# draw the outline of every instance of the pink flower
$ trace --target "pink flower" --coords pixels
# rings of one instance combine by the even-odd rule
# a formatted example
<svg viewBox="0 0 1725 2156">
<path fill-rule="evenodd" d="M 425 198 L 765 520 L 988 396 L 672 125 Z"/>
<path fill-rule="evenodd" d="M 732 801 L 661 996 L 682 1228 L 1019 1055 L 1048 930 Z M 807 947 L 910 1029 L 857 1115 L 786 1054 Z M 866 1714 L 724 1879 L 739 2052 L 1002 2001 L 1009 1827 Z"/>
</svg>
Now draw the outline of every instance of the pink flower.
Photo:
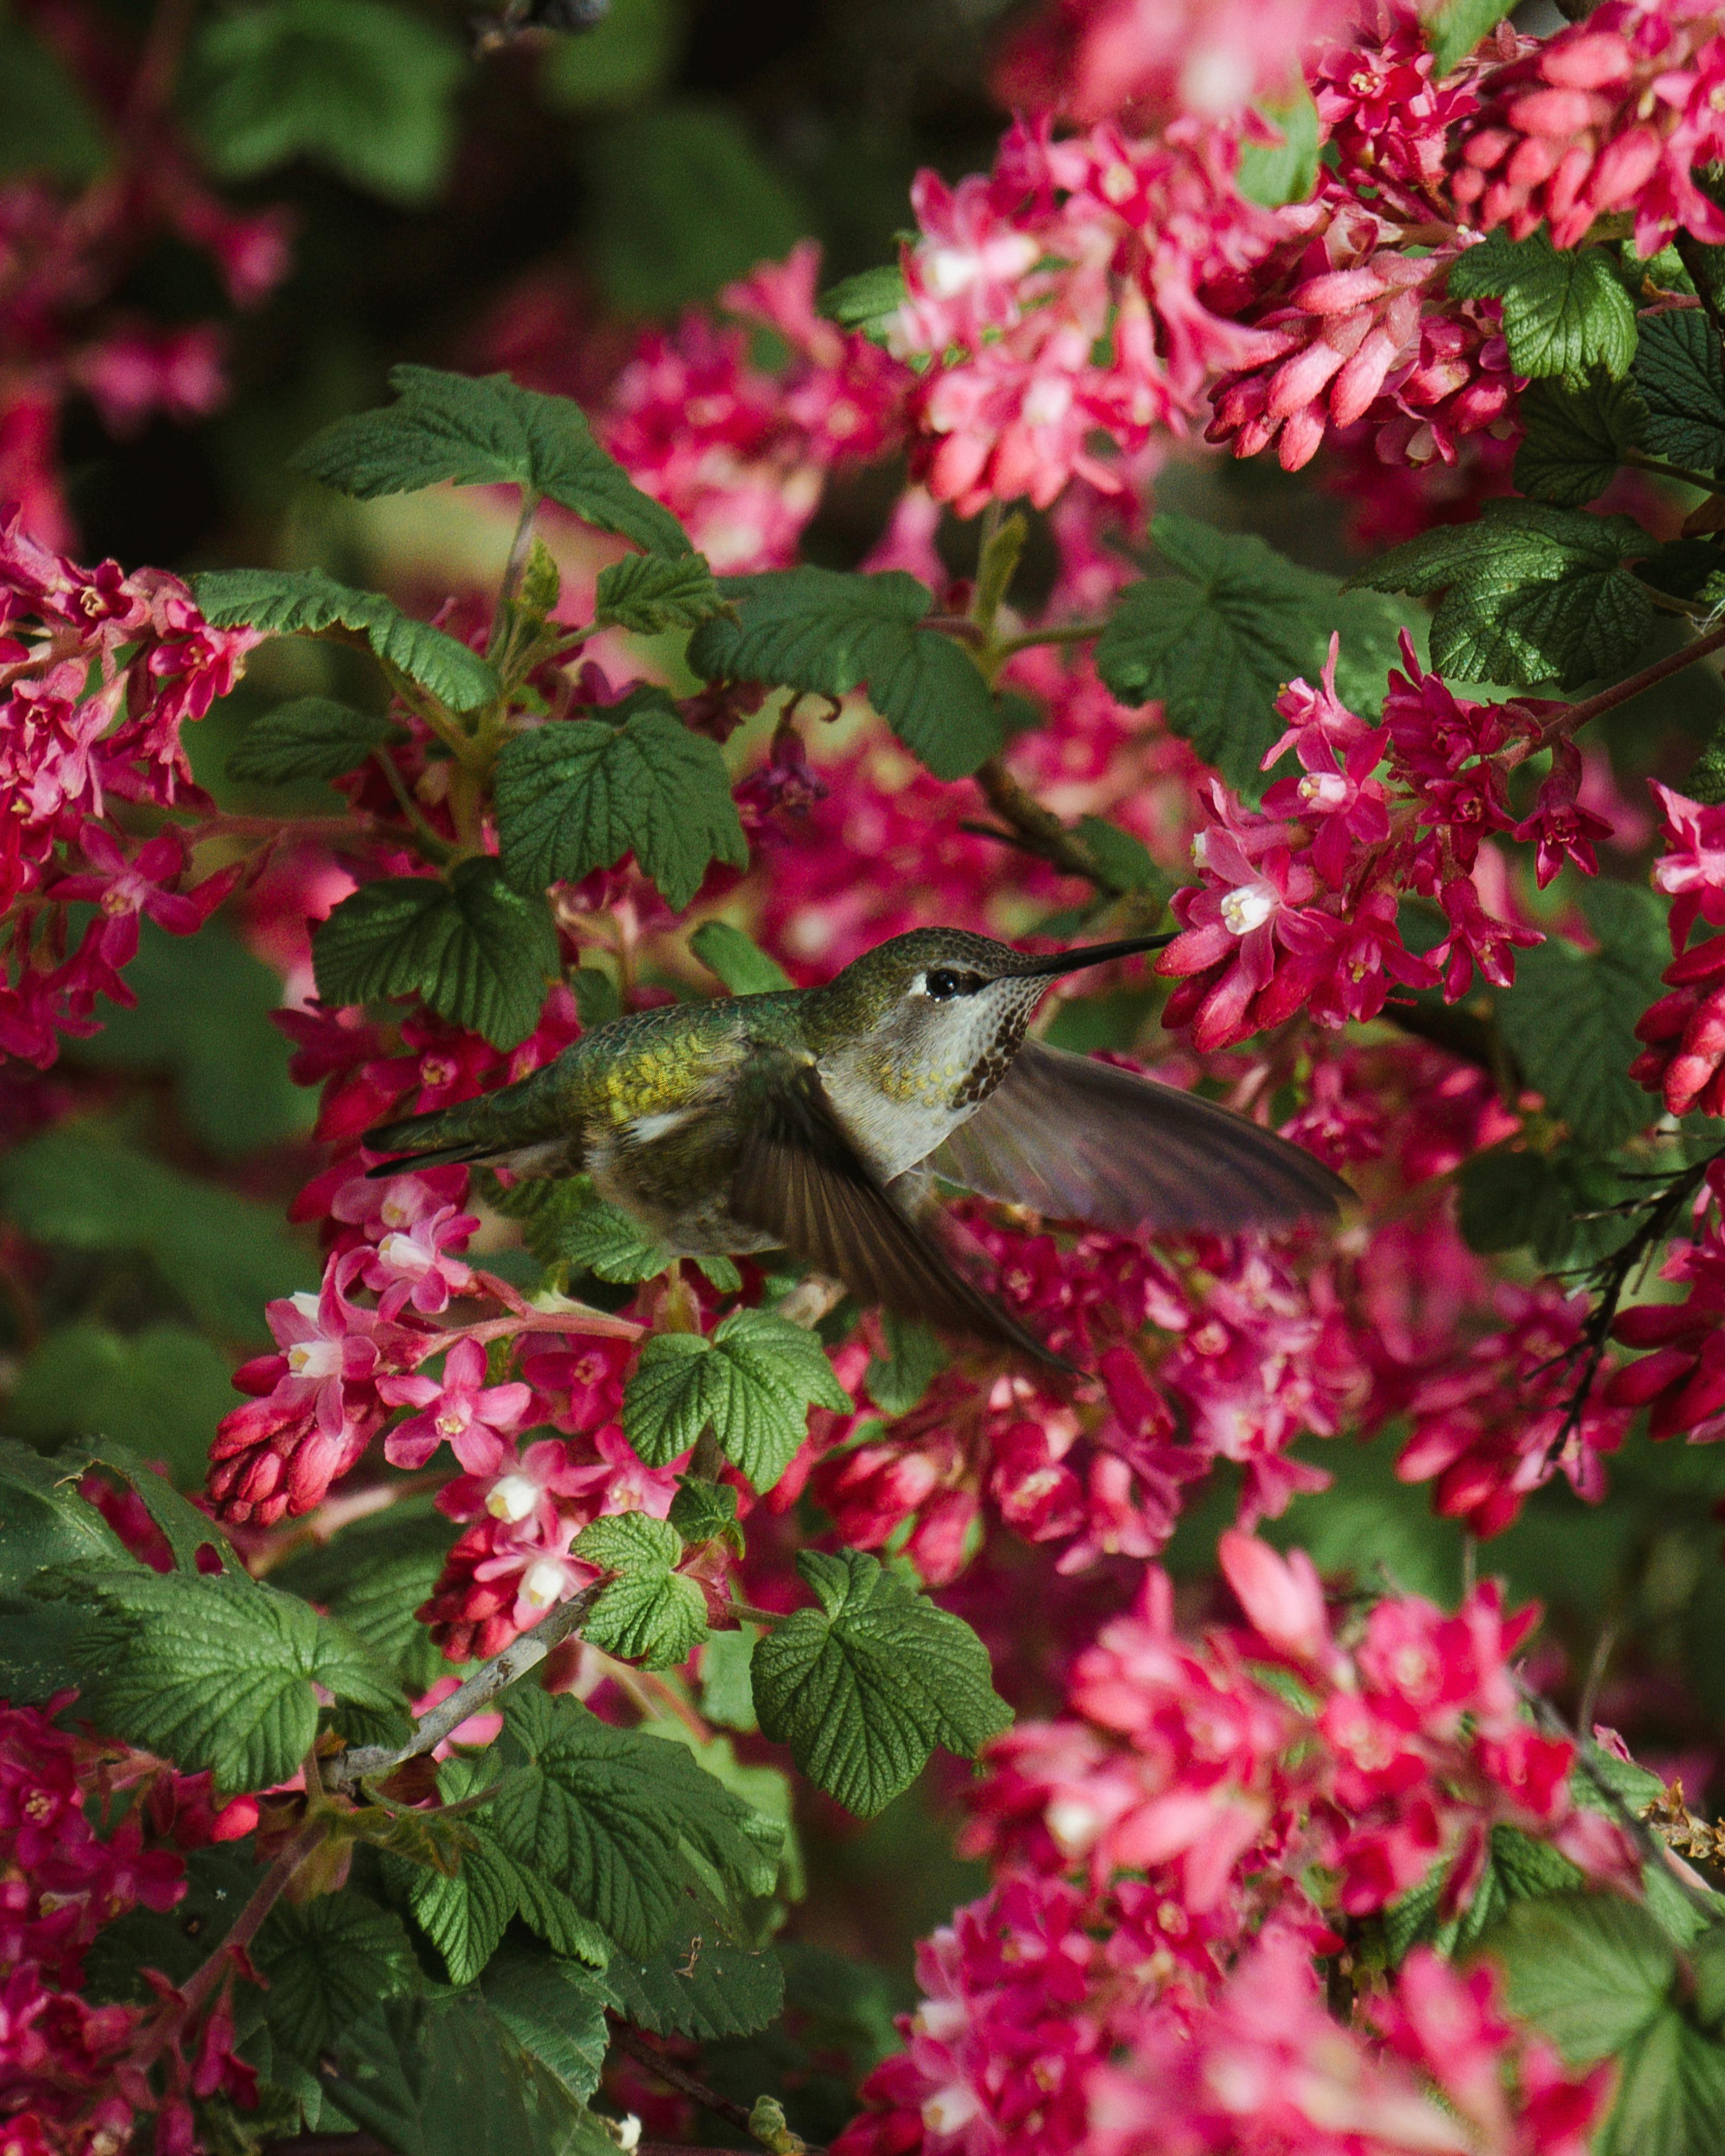
<svg viewBox="0 0 1725 2156">
<path fill-rule="evenodd" d="M 420 1373 L 383 1377 L 378 1383 L 379 1396 L 391 1405 L 409 1405 L 421 1411 L 391 1430 L 385 1443 L 385 1455 L 396 1467 L 422 1467 L 445 1440 L 463 1466 L 472 1473 L 495 1471 L 509 1453 L 503 1437 L 521 1424 L 532 1401 L 532 1388 L 518 1381 L 486 1387 L 485 1349 L 475 1341 L 463 1337 L 448 1349 L 441 1378 L 434 1380 Z"/>
<path fill-rule="evenodd" d="M 1681 952 L 1697 918 L 1714 927 L 1725 927 L 1725 805 L 1703 806 L 1655 781 L 1649 782 L 1661 814 L 1661 834 L 1669 849 L 1652 865 L 1654 887 L 1673 899 L 1669 924 L 1673 952 Z"/>
</svg>

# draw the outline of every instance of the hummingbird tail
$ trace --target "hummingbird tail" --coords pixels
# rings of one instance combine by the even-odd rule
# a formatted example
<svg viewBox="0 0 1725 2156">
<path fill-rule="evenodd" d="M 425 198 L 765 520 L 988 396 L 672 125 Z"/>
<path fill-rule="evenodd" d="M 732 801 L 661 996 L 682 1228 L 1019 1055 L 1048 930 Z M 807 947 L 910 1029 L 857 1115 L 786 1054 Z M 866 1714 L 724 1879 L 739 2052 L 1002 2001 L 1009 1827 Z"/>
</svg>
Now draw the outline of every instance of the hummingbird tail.
<svg viewBox="0 0 1725 2156">
<path fill-rule="evenodd" d="M 487 1162 L 547 1168 L 578 1167 L 578 1144 L 572 1142 L 568 1128 L 555 1114 L 555 1099 L 549 1088 L 536 1083 L 549 1075 L 543 1071 L 516 1084 L 442 1109 L 394 1119 L 367 1129 L 361 1141 L 369 1151 L 401 1156 L 367 1168 L 370 1178 L 387 1177 L 413 1168 Z"/>
</svg>

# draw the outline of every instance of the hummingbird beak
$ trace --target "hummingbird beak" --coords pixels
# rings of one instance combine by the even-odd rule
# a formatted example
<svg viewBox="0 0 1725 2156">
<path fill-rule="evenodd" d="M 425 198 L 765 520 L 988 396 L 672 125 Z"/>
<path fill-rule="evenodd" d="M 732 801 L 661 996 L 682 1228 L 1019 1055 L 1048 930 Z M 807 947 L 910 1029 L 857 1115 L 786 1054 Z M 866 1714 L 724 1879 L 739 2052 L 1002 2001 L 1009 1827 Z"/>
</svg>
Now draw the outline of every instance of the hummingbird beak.
<svg viewBox="0 0 1725 2156">
<path fill-rule="evenodd" d="M 1126 939 L 1086 947 L 1039 957 L 1027 957 L 1012 969 L 1013 978 L 1053 977 L 1081 970 L 1114 960 L 1163 947 L 1175 939 L 1175 932 L 1153 937 Z"/>
</svg>

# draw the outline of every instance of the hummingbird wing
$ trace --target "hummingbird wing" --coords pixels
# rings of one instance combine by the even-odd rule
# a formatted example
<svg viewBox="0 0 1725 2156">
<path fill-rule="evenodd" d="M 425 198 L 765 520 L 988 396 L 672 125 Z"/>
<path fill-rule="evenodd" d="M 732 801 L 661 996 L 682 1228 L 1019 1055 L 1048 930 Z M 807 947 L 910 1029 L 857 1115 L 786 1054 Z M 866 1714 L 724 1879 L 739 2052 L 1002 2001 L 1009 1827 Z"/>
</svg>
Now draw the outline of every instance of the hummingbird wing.
<svg viewBox="0 0 1725 2156">
<path fill-rule="evenodd" d="M 958 1333 L 1009 1347 L 1048 1366 L 1073 1369 L 965 1278 L 929 1234 L 902 1212 L 846 1137 L 832 1109 L 817 1072 L 810 1066 L 773 1084 L 758 1106 L 741 1150 L 732 1188 L 731 1211 L 738 1221 L 767 1234 L 819 1271 L 841 1281 L 857 1297 Z"/>
<path fill-rule="evenodd" d="M 996 1090 L 923 1163 L 935 1174 L 988 1197 L 1125 1235 L 1144 1229 L 1222 1233 L 1285 1227 L 1304 1217 L 1333 1214 L 1352 1193 L 1343 1181 L 1304 1150 L 1229 1109 L 1158 1081 L 1032 1041 L 1023 1046 Z"/>
</svg>

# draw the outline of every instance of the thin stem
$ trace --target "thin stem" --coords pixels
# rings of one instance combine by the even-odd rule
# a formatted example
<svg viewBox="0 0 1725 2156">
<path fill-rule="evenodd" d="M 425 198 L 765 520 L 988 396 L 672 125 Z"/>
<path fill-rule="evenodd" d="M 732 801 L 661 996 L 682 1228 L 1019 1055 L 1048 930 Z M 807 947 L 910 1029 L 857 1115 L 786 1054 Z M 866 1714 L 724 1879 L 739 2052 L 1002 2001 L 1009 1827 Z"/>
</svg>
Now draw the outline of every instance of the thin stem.
<svg viewBox="0 0 1725 2156">
<path fill-rule="evenodd" d="M 973 776 L 991 808 L 1016 834 L 1025 849 L 1065 874 L 1080 877 L 1111 896 L 1122 896 L 1060 819 L 1034 798 L 999 756 L 984 762 Z"/>
<path fill-rule="evenodd" d="M 1594 1722 L 1598 1698 L 1618 1639 L 1618 1625 L 1615 1617 L 1609 1617 L 1600 1629 L 1589 1666 L 1577 1712 L 1577 1726 L 1582 1732 L 1590 1731 Z"/>
<path fill-rule="evenodd" d="M 554 1311 L 528 1310 L 503 1317 L 478 1322 L 470 1326 L 445 1328 L 432 1337 L 426 1354 L 439 1353 L 458 1339 L 467 1338 L 482 1345 L 525 1331 L 567 1331 L 631 1341 L 643 1337 L 646 1328 L 636 1322 L 593 1310 L 583 1305 L 572 1303 L 568 1308 Z"/>
<path fill-rule="evenodd" d="M 326 1816 L 309 1820 L 270 1866 L 223 1938 L 181 1990 L 184 2005 L 182 2023 L 190 2023 L 210 2000 L 234 1953 L 247 1948 L 301 1865 L 320 1845 L 327 1833 Z"/>
<path fill-rule="evenodd" d="M 414 834 L 417 850 L 434 865 L 444 867 L 459 857 L 457 850 L 439 836 L 430 825 L 413 798 L 388 748 L 379 744 L 372 752 Z"/>
<path fill-rule="evenodd" d="M 1088 642 L 1100 635 L 1107 624 L 1103 621 L 1056 624 L 1029 630 L 1005 639 L 998 648 L 1005 657 L 1037 646 Z"/>
<path fill-rule="evenodd" d="M 1627 461 L 1634 467 L 1709 493 L 1717 491 L 1718 485 L 1717 479 L 1706 476 L 1657 458 L 1650 457 L 1635 449 L 1628 453 Z"/>
<path fill-rule="evenodd" d="M 1725 645 L 1725 624 L 1722 624 L 1681 649 L 1653 664 L 1621 682 L 1561 711 L 1543 729 L 1532 745 L 1534 749 L 1547 745 L 1557 736 L 1571 736 L 1584 725 L 1669 678 Z"/>
<path fill-rule="evenodd" d="M 554 1647 L 581 1627 L 601 1590 L 595 1585 L 561 1604 L 480 1669 L 449 1697 L 417 1721 L 412 1738 L 402 1747 L 362 1746 L 339 1754 L 330 1763 L 326 1779 L 331 1789 L 348 1792 L 362 1781 L 382 1779 L 408 1761 L 430 1753 L 459 1727 L 544 1660 Z"/>
<path fill-rule="evenodd" d="M 515 639 L 514 607 L 532 546 L 536 516 L 543 497 L 531 485 L 522 485 L 520 512 L 498 593 L 487 642 L 487 657 L 501 678 L 506 679 L 505 670 Z"/>
<path fill-rule="evenodd" d="M 749 2108 L 717 2093 L 680 2063 L 662 2053 L 644 2035 L 627 2024 L 613 2021 L 611 2035 L 615 2044 L 670 2087 L 691 2098 L 715 2116 L 746 2133 L 751 2130 Z"/>
</svg>

